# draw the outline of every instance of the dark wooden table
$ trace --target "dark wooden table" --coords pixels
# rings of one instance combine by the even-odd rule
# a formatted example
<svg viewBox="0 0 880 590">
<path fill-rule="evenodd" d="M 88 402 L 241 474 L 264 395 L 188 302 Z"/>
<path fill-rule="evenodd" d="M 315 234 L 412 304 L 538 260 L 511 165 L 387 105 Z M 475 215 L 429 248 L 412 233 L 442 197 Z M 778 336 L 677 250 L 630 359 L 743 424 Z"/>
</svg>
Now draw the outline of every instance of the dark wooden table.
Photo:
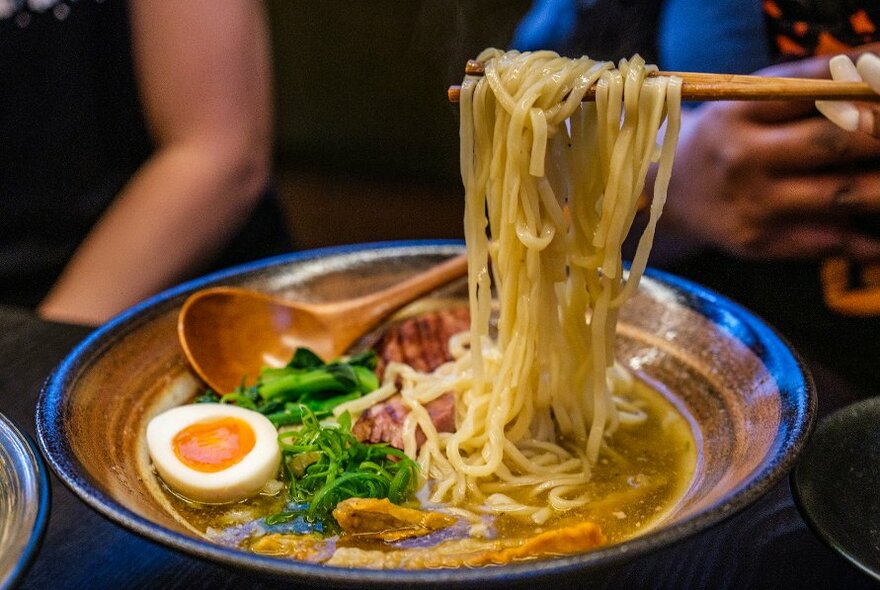
<svg viewBox="0 0 880 590">
<path fill-rule="evenodd" d="M 666 550 L 627 564 L 608 581 L 607 588 L 874 588 L 873 582 L 823 545 L 808 529 L 794 506 L 787 478 L 751 507 L 718 526 Z M 85 506 L 52 476 L 52 513 L 41 551 L 22 582 L 21 588 L 181 588 L 298 587 L 293 583 L 279 584 L 260 579 L 248 572 L 234 571 L 158 546 L 114 525 Z M 35 405 L 41 384 L 66 353 L 90 331 L 86 327 L 43 322 L 26 310 L 0 306 L 0 409 L 33 437 Z M 810 363 L 820 394 L 820 416 L 869 394 L 819 364 Z"/>
</svg>

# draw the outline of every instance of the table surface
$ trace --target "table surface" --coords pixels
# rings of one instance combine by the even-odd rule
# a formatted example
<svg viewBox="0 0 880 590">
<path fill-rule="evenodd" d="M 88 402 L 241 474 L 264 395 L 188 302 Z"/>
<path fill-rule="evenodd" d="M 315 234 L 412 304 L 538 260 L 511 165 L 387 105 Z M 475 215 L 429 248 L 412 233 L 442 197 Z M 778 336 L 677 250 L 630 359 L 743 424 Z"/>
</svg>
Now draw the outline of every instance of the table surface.
<svg viewBox="0 0 880 590">
<path fill-rule="evenodd" d="M 645 588 L 874 588 L 874 582 L 820 542 L 804 523 L 794 506 L 787 477 L 755 504 L 721 524 L 672 547 L 626 564 L 607 581 L 606 587 Z M 21 583 L 21 588 L 178 588 L 297 587 L 289 582 L 283 584 L 261 579 L 250 572 L 234 571 L 177 552 L 147 541 L 104 519 L 81 502 L 52 475 L 52 507 L 48 528 L 39 554 Z M 45 322 L 26 310 L 0 306 L 0 409 L 33 437 L 35 407 L 40 387 L 53 368 L 90 331 L 86 327 Z M 859 398 L 867 397 L 870 393 L 848 382 L 829 369 L 807 359 L 818 388 L 820 417 Z"/>
</svg>

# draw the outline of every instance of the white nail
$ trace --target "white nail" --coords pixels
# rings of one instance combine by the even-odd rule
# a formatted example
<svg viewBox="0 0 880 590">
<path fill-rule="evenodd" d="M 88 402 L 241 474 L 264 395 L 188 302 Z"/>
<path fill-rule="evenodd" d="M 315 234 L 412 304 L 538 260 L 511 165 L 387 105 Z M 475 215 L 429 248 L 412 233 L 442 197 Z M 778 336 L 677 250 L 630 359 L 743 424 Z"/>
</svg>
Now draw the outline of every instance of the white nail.
<svg viewBox="0 0 880 590">
<path fill-rule="evenodd" d="M 831 101 L 816 101 L 816 107 L 822 114 L 839 127 L 847 131 L 854 131 L 858 128 L 859 122 L 859 111 L 854 104 L 849 102 Z"/>
<path fill-rule="evenodd" d="M 844 55 L 836 55 L 829 62 L 829 66 L 832 78 L 836 81 L 855 82 L 860 82 L 862 80 L 856 67 L 848 56 Z"/>
<path fill-rule="evenodd" d="M 864 53 L 859 58 L 857 62 L 857 69 L 865 82 L 869 84 L 874 91 L 880 93 L 880 57 L 871 53 Z"/>
</svg>

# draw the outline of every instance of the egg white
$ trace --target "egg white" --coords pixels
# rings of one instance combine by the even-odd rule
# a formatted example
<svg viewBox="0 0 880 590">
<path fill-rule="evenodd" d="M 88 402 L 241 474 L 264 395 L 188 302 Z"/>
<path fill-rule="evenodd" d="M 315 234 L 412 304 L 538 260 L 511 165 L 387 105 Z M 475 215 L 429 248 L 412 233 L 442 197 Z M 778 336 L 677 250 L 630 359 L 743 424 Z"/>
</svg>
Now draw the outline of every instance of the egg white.
<svg viewBox="0 0 880 590">
<path fill-rule="evenodd" d="M 160 476 L 171 489 L 189 499 L 204 503 L 216 504 L 239 501 L 257 493 L 277 474 L 280 462 L 280 451 L 277 431 L 272 423 L 260 413 L 228 404 L 204 403 L 176 407 L 154 417 L 147 426 L 146 438 L 148 450 L 154 465 Z M 220 471 L 209 473 L 198 471 L 184 464 L 176 455 L 173 448 L 173 439 L 181 431 L 191 425 L 222 418 L 238 418 L 247 423 L 253 430 L 255 437 L 254 447 L 237 463 Z"/>
</svg>

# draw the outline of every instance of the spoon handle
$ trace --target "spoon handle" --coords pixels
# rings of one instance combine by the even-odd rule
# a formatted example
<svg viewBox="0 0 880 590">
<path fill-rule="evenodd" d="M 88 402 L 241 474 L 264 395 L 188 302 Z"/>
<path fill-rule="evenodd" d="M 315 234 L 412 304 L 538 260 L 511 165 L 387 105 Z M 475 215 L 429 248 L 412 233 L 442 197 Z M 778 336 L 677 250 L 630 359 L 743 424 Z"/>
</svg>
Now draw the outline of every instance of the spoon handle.
<svg viewBox="0 0 880 590">
<path fill-rule="evenodd" d="M 335 304 L 334 314 L 349 319 L 347 328 L 353 335 L 349 345 L 365 332 L 399 309 L 422 296 L 467 274 L 467 253 L 462 253 L 386 289 L 358 298 Z M 337 342 L 342 334 L 337 334 Z"/>
</svg>

